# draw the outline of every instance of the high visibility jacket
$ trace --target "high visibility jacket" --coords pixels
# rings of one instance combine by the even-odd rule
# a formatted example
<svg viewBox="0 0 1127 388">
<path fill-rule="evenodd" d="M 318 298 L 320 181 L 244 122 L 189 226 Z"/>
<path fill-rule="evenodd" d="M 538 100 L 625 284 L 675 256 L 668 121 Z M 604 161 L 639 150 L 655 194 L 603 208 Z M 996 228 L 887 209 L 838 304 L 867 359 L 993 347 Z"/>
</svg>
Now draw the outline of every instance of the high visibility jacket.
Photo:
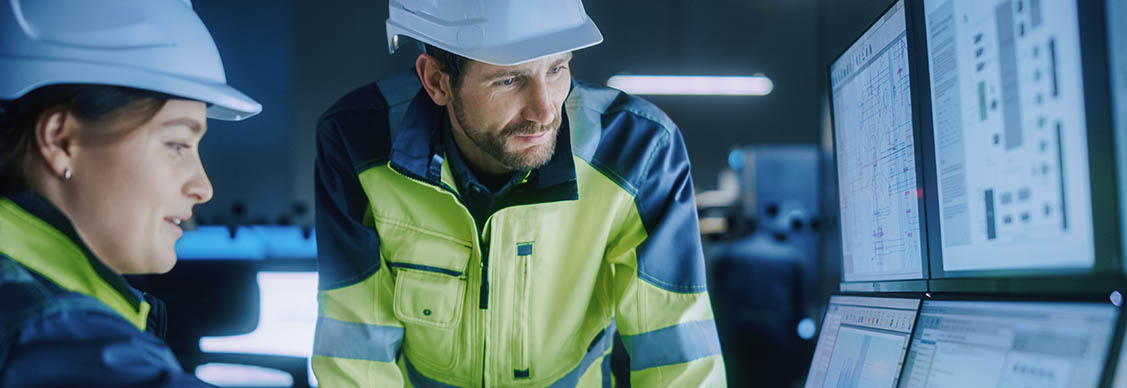
<svg viewBox="0 0 1127 388">
<path fill-rule="evenodd" d="M 62 213 L 41 196 L 27 191 L 0 198 L 0 387 L 85 387 L 104 386 L 127 387 L 197 387 L 210 386 L 183 372 L 172 352 L 157 336 L 163 333 L 163 303 L 138 292 L 98 260 L 81 241 L 71 224 Z"/>
<path fill-rule="evenodd" d="M 724 368 L 709 299 L 688 160 L 681 135 L 672 121 L 651 103 L 615 90 L 574 82 L 564 107 L 565 115 L 552 160 L 532 172 L 491 206 L 491 214 L 480 230 L 461 199 L 442 140 L 446 109 L 433 104 L 412 71 L 371 84 L 347 94 L 322 116 L 317 133 L 316 216 L 319 269 L 319 315 L 312 363 L 319 382 L 325 386 L 523 386 L 582 387 L 610 386 L 609 357 L 615 333 L 620 334 L 630 357 L 630 382 L 639 387 L 725 386 Z"/>
</svg>

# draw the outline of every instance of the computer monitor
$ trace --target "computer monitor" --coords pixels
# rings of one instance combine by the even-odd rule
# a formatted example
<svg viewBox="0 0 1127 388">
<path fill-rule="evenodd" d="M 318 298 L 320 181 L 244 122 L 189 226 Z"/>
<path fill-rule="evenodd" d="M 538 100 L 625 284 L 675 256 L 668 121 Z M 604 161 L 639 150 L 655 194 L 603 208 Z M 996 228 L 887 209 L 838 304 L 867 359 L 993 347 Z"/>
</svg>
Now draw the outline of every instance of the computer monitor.
<svg viewBox="0 0 1127 388">
<path fill-rule="evenodd" d="M 959 301 L 924 300 L 920 310 L 917 325 L 900 379 L 900 388 L 1025 387 L 1098 387 L 1113 336 L 1118 310 L 1112 303 Z"/>
<path fill-rule="evenodd" d="M 870 387 L 874 388 L 895 387 L 920 303 L 919 298 L 902 298 L 843 296 L 831 296 L 826 312 L 805 386 L 807 388 L 820 388 L 824 387 L 845 388 Z"/>
<path fill-rule="evenodd" d="M 1091 273 L 1096 265 L 1097 243 L 1093 231 L 1093 193 L 1089 160 L 1089 114 L 1087 110 L 1081 32 L 1076 1 L 1021 0 L 986 0 L 980 1 L 924 0 L 923 7 L 930 109 L 929 132 L 934 134 L 935 212 L 928 213 L 938 219 L 938 238 L 932 239 L 931 270 L 932 278 L 957 277 L 1082 274 Z"/>
<path fill-rule="evenodd" d="M 1109 71 L 1116 150 L 1119 179 L 1119 193 L 1127 193 L 1127 3 L 1119 0 L 1107 0 L 1105 4 L 1107 29 L 1109 66 Z M 1127 225 L 1127 202 L 1125 198 L 1120 201 L 1121 225 Z M 1122 240 L 1127 246 L 1127 228 L 1121 228 Z"/>
<path fill-rule="evenodd" d="M 844 282 L 925 279 L 927 275 L 921 193 L 919 187 L 920 177 L 909 68 L 909 39 L 907 31 L 907 12 L 903 0 L 893 3 L 875 23 L 830 65 L 831 96 L 843 261 L 842 271 Z"/>
</svg>

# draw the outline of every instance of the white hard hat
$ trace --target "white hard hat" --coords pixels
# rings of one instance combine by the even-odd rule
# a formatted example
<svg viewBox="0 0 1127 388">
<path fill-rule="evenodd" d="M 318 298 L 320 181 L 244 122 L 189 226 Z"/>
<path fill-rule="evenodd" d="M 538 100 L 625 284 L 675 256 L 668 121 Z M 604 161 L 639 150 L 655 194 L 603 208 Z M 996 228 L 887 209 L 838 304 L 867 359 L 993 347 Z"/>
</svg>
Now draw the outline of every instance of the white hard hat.
<svg viewBox="0 0 1127 388">
<path fill-rule="evenodd" d="M 57 84 L 92 84 L 120 86 L 147 90 L 208 103 L 208 117 L 224 120 L 241 120 L 259 113 L 263 107 L 251 98 L 227 85 L 224 69 L 217 49 L 207 29 L 186 0 L 0 0 L 0 100 L 14 100 L 37 88 Z"/>
<path fill-rule="evenodd" d="M 478 61 L 501 66 L 514 65 L 546 56 L 588 47 L 602 42 L 602 35 L 584 10 L 581 0 L 389 0 L 389 17 L 386 24 L 390 53 L 399 47 L 399 35 L 405 35 L 449 52 Z"/>
</svg>

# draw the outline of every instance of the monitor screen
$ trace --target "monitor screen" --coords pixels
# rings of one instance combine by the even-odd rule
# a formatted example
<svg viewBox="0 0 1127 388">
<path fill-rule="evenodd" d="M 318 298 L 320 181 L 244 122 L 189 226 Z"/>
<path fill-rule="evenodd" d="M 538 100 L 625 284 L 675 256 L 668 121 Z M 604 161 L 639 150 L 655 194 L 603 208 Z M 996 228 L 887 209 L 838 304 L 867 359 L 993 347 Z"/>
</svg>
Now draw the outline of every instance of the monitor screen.
<svg viewBox="0 0 1127 388">
<path fill-rule="evenodd" d="M 920 299 L 841 296 L 832 296 L 825 315 L 805 387 L 810 388 L 832 387 L 836 388 L 879 387 L 895 387 L 919 306 Z"/>
<path fill-rule="evenodd" d="M 909 388 L 1015 387 L 1097 387 L 1113 336 L 1118 309 L 1110 303 L 939 301 L 925 300 L 920 310 L 920 316 L 903 369 L 900 386 Z"/>
<path fill-rule="evenodd" d="M 1119 193 L 1127 195 L 1127 2 L 1119 0 L 1107 0 L 1106 5 L 1106 15 L 1108 38 L 1109 73 L 1110 79 L 1116 149 L 1116 153 L 1119 176 Z M 1127 225 L 1127 203 L 1120 203 L 1122 225 Z M 1123 227 L 1122 231 L 1124 244 L 1127 244 L 1127 227 Z"/>
<path fill-rule="evenodd" d="M 896 3 L 831 65 L 832 106 L 841 226 L 844 281 L 863 281 L 920 279 L 925 276 L 917 169 L 909 72 L 905 8 L 902 0 Z"/>
<path fill-rule="evenodd" d="M 1058 272 L 1063 269 L 1091 270 L 1095 260 L 1085 112 L 1082 86 L 1080 38 L 1076 1 L 1018 0 L 991 0 L 977 1 L 925 0 L 924 11 L 937 184 L 938 215 L 942 253 L 941 271 L 933 268 L 933 277 L 997 275 L 1001 273 Z"/>
</svg>

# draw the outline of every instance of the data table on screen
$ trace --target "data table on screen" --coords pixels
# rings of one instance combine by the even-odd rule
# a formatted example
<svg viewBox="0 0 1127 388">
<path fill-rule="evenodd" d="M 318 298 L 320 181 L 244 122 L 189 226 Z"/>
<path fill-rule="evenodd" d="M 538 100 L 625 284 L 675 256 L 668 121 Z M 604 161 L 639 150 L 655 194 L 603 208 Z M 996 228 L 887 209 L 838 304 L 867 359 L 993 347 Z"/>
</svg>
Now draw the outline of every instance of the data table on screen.
<svg viewBox="0 0 1127 388">
<path fill-rule="evenodd" d="M 1093 268 L 1095 256 L 1080 42 L 1076 3 L 1072 1 L 1020 0 L 957 1 L 951 0 L 925 0 L 924 10 L 937 187 L 938 210 L 943 272 L 1020 271 Z"/>
</svg>

